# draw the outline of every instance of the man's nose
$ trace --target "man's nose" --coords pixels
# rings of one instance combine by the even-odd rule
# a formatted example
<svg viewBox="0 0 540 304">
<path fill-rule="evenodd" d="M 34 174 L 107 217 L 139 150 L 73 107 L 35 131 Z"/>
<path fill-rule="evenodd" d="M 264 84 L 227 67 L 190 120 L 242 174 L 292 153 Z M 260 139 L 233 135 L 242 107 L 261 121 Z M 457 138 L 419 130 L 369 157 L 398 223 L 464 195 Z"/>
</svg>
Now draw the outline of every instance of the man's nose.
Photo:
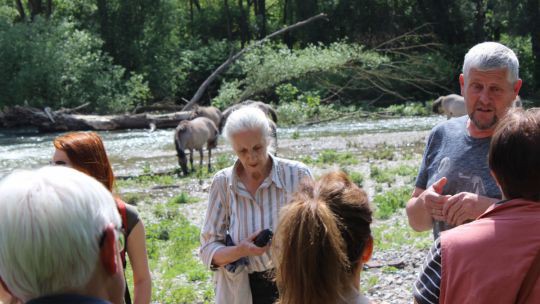
<svg viewBox="0 0 540 304">
<path fill-rule="evenodd" d="M 480 94 L 479 101 L 484 104 L 487 104 L 491 102 L 491 98 L 489 93 L 489 89 L 487 88 L 483 88 Z"/>
</svg>

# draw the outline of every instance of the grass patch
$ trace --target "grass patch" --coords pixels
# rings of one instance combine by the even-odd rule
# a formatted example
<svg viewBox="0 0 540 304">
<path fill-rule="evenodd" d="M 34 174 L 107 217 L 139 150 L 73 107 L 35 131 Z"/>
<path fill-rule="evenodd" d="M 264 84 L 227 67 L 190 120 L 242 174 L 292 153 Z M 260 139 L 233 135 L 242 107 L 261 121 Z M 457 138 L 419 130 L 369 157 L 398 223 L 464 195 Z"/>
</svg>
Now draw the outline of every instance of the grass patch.
<svg viewBox="0 0 540 304">
<path fill-rule="evenodd" d="M 361 279 L 362 283 L 360 285 L 363 291 L 364 290 L 370 290 L 376 286 L 379 282 L 379 279 L 378 274 L 374 274 L 364 271 L 363 273 L 362 271 Z"/>
<path fill-rule="evenodd" d="M 404 208 L 407 201 L 410 199 L 412 191 L 410 187 L 403 187 L 395 189 L 391 189 L 386 192 L 382 194 L 378 194 L 374 197 L 373 202 L 376 207 L 375 217 L 379 219 L 387 219 L 395 213 L 395 212 Z"/>
<path fill-rule="evenodd" d="M 370 167 L 370 177 L 378 183 L 382 184 L 386 183 L 389 187 L 396 180 L 396 176 L 401 176 L 406 177 L 408 181 L 412 181 L 416 177 L 418 170 L 416 167 L 405 165 L 399 165 L 398 167 L 388 168 L 382 168 L 372 164 Z"/>
<path fill-rule="evenodd" d="M 199 200 L 198 198 L 189 196 L 187 193 L 183 192 L 182 191 L 179 195 L 175 196 L 169 200 L 168 204 L 184 204 L 198 202 Z"/>
<path fill-rule="evenodd" d="M 216 158 L 215 162 L 213 164 L 214 169 L 216 172 L 222 169 L 229 167 L 233 165 L 236 158 L 234 155 L 226 153 L 222 154 L 219 154 Z"/>
<path fill-rule="evenodd" d="M 363 183 L 365 179 L 363 174 L 360 172 L 354 171 L 350 171 L 346 168 L 342 168 L 340 169 L 348 175 L 348 176 L 357 186 L 362 187 Z"/>
<path fill-rule="evenodd" d="M 363 156 L 369 160 L 394 160 L 395 156 L 394 153 L 396 149 L 393 147 L 389 146 L 386 144 L 378 144 L 372 149 L 363 151 Z"/>
<path fill-rule="evenodd" d="M 116 186 L 119 188 L 145 188 L 157 185 L 163 185 L 167 186 L 176 184 L 178 181 L 173 174 L 166 174 L 162 175 L 143 175 L 135 177 L 120 180 L 116 180 Z"/>
<path fill-rule="evenodd" d="M 429 248 L 433 242 L 432 231 L 416 232 L 409 227 L 406 218 L 402 218 L 397 221 L 390 223 L 384 223 L 379 225 L 375 225 L 372 229 L 372 233 L 375 241 L 375 250 L 379 251 L 388 250 L 398 250 L 403 246 L 413 246 L 421 251 Z"/>
<path fill-rule="evenodd" d="M 176 212 L 164 213 L 157 223 L 147 225 L 147 247 L 151 268 L 159 273 L 159 279 L 154 285 L 159 287 L 154 290 L 152 301 L 162 303 L 189 303 L 200 302 L 201 298 L 206 302 L 210 302 L 213 297 L 213 292 L 207 292 L 213 290 L 213 286 L 209 279 L 211 274 L 202 264 L 196 255 L 196 251 L 199 246 L 199 228 L 194 226 L 183 216 Z M 169 210 L 172 203 L 169 203 Z"/>
<path fill-rule="evenodd" d="M 372 164 L 371 166 L 370 164 L 370 177 L 380 184 L 385 183 L 389 185 L 395 181 L 395 176 L 392 172 L 391 170 L 381 168 L 377 166 Z"/>
<path fill-rule="evenodd" d="M 335 150 L 325 149 L 318 154 L 316 158 L 312 158 L 311 156 L 306 156 L 301 159 L 301 161 L 307 164 L 323 165 L 334 164 L 341 166 L 352 165 L 359 163 L 357 157 L 350 152 L 336 152 Z"/>
</svg>

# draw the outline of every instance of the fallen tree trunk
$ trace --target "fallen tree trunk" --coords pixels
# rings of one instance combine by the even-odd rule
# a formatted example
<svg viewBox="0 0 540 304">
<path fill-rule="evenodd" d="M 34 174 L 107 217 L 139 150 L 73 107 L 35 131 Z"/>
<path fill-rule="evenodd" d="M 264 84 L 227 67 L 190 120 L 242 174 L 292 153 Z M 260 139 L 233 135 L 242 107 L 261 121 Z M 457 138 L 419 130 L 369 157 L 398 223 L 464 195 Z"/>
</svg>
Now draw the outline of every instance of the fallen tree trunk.
<svg viewBox="0 0 540 304">
<path fill-rule="evenodd" d="M 58 111 L 52 112 L 48 109 L 42 110 L 36 108 L 28 107 L 15 106 L 4 111 L 1 116 L 3 126 L 8 128 L 12 127 L 21 126 L 21 122 L 28 126 L 28 125 L 36 127 L 41 132 L 46 132 L 94 130 L 98 131 L 127 129 L 164 128 L 176 127 L 180 121 L 188 119 L 191 114 L 189 111 L 183 111 L 164 114 L 146 114 L 124 115 L 88 115 L 70 114 L 63 111 Z"/>
</svg>

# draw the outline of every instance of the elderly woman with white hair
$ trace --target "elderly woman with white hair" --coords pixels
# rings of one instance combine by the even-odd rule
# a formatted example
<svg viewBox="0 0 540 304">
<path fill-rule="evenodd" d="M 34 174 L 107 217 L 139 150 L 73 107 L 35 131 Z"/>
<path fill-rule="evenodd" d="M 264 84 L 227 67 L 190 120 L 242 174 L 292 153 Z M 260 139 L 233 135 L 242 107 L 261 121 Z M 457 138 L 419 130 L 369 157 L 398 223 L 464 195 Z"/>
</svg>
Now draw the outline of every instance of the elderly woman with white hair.
<svg viewBox="0 0 540 304">
<path fill-rule="evenodd" d="M 210 190 L 206 216 L 201 235 L 200 257 L 205 265 L 215 271 L 216 293 L 216 303 L 274 303 L 278 296 L 275 284 L 269 276 L 269 272 L 274 268 L 268 244 L 262 247 L 255 246 L 254 241 L 261 230 L 267 229 L 276 230 L 280 208 L 287 204 L 303 178 L 313 179 L 309 168 L 302 163 L 275 157 L 268 152 L 271 134 L 268 118 L 261 110 L 250 106 L 245 106 L 233 112 L 229 117 L 223 131 L 223 135 L 229 142 L 238 159 L 233 166 L 219 171 L 214 177 Z"/>
</svg>

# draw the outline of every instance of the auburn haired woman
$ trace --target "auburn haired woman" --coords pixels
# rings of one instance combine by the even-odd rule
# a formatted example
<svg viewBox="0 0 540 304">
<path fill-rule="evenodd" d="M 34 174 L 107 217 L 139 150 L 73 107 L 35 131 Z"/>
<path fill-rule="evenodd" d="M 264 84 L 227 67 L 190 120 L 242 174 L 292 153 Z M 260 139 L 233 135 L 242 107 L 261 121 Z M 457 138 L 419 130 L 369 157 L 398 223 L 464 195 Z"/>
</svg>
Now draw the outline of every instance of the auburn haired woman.
<svg viewBox="0 0 540 304">
<path fill-rule="evenodd" d="M 292 202 L 281 210 L 278 228 L 272 244 L 272 250 L 276 272 L 276 281 L 279 291 L 279 304 L 311 303 L 367 303 L 371 302 L 359 290 L 361 267 L 370 259 L 373 247 L 370 225 L 372 221 L 372 213 L 365 192 L 357 186 L 342 172 L 332 172 L 324 175 L 316 182 L 306 181 L 294 196 Z"/>
<path fill-rule="evenodd" d="M 106 153 L 102 139 L 96 132 L 72 132 L 57 137 L 53 142 L 56 149 L 53 158 L 53 164 L 71 167 L 87 174 L 93 177 L 103 184 L 109 191 L 114 192 L 114 175 Z M 143 224 L 139 217 L 138 213 L 134 207 L 125 203 L 116 195 L 116 200 L 119 211 L 122 218 L 122 224 L 126 238 L 126 249 L 133 272 L 134 292 L 134 299 L 133 303 L 149 303 L 151 299 L 151 277 L 148 265 L 145 238 L 145 232 Z M 131 297 L 126 284 L 126 290 L 125 303 L 131 303 Z M 126 265 L 125 252 L 121 253 L 125 270 Z"/>
</svg>

